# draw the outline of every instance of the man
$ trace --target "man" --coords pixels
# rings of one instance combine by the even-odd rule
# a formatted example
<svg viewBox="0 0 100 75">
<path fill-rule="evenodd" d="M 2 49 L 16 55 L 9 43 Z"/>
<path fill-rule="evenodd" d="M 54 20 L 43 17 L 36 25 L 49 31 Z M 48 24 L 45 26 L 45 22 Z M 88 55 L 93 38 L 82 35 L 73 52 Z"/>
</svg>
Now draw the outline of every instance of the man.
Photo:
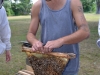
<svg viewBox="0 0 100 75">
<path fill-rule="evenodd" d="M 10 48 L 11 50 L 10 36 L 11 38 L 11 31 L 9 25 L 9 24 L 6 13 L 5 8 L 2 6 L 3 0 L 0 0 L 0 54 L 3 54 L 5 51 L 6 57 L 6 62 L 10 61 L 11 57 Z"/>
<path fill-rule="evenodd" d="M 27 38 L 28 42 L 32 44 L 32 48 L 34 52 L 35 51 L 39 50 L 39 51 L 44 53 L 45 52 L 52 52 L 50 51 L 57 52 L 70 53 L 74 53 L 76 54 L 76 58 L 75 59 L 71 59 L 68 64 L 67 64 L 65 69 L 62 75 L 78 75 L 79 63 L 79 48 L 78 43 L 89 37 L 90 31 L 89 33 L 89 28 L 85 18 L 83 12 L 82 4 L 81 4 L 80 0 L 38 0 L 33 6 L 31 12 L 32 17 L 29 29 L 27 36 Z M 36 37 L 36 33 L 38 29 L 39 25 L 40 22 L 41 28 L 41 41 L 39 41 Z"/>
</svg>

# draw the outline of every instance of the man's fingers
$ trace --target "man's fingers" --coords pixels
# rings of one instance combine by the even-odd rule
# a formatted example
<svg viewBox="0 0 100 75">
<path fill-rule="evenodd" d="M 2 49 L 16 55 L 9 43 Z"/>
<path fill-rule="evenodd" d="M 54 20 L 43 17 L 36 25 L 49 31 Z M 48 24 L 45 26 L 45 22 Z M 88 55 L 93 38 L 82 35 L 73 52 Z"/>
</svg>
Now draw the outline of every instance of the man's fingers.
<svg viewBox="0 0 100 75">
<path fill-rule="evenodd" d="M 45 50 L 43 51 L 47 52 L 51 52 L 53 49 L 50 44 L 46 44 L 44 47 Z"/>
<path fill-rule="evenodd" d="M 42 44 L 37 44 L 38 51 L 41 51 L 43 48 Z"/>
<path fill-rule="evenodd" d="M 32 47 L 35 49 L 33 50 L 38 50 L 38 48 L 36 44 L 35 43 Z"/>
<path fill-rule="evenodd" d="M 32 51 L 35 51 L 35 49 L 32 45 Z"/>
</svg>

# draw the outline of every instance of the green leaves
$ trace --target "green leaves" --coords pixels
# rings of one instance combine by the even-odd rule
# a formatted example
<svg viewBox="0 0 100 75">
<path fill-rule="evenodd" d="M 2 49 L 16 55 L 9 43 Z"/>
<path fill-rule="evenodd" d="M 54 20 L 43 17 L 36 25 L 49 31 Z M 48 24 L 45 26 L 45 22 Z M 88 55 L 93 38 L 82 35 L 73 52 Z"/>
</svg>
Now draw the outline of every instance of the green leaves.
<svg viewBox="0 0 100 75">
<path fill-rule="evenodd" d="M 84 12 L 91 12 L 96 11 L 96 4 L 95 0 L 81 0 L 83 5 Z"/>
<path fill-rule="evenodd" d="M 8 17 L 9 16 L 14 15 L 28 15 L 30 12 L 30 10 L 32 6 L 32 4 L 30 4 L 30 0 L 15 0 L 15 3 L 11 3 L 9 0 L 5 0 L 4 2 L 4 6 L 7 12 Z M 19 1 L 20 1 L 20 3 L 16 3 Z"/>
</svg>

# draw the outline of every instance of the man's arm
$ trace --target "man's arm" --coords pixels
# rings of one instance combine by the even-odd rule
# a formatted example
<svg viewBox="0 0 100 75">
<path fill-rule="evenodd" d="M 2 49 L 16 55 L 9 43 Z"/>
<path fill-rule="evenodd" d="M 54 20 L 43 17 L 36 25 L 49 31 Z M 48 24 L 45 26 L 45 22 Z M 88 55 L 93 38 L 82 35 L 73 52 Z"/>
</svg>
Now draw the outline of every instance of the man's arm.
<svg viewBox="0 0 100 75">
<path fill-rule="evenodd" d="M 27 35 L 27 39 L 31 44 L 35 39 L 36 41 L 36 37 L 35 36 L 38 29 L 39 23 L 39 3 L 37 2 L 32 6 L 31 15 L 31 20 L 28 33 Z"/>
<path fill-rule="evenodd" d="M 37 41 L 36 35 L 39 25 L 39 15 L 41 4 L 41 0 L 39 0 L 32 6 L 31 15 L 31 20 L 29 30 L 27 34 L 27 38 L 28 42 L 32 44 L 33 51 L 34 50 L 42 50 L 40 48 L 42 47 L 42 43 L 38 40 Z"/>
<path fill-rule="evenodd" d="M 80 0 L 71 0 L 71 8 L 73 15 L 73 17 L 75 21 L 78 28 L 78 30 L 74 33 L 70 35 L 60 38 L 62 40 L 63 44 L 70 44 L 77 43 L 89 37 L 90 34 L 88 25 L 86 20 L 84 16 L 82 4 Z"/>
</svg>

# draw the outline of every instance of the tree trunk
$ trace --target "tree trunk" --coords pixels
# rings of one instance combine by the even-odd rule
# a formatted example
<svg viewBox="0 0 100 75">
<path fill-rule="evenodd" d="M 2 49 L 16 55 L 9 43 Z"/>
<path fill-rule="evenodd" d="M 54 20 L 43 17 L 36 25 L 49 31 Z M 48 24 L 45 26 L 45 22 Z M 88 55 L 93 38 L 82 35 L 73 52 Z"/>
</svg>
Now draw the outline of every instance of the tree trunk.
<svg viewBox="0 0 100 75">
<path fill-rule="evenodd" d="M 100 0 L 96 0 L 97 8 L 97 12 L 95 13 L 100 14 Z"/>
</svg>

